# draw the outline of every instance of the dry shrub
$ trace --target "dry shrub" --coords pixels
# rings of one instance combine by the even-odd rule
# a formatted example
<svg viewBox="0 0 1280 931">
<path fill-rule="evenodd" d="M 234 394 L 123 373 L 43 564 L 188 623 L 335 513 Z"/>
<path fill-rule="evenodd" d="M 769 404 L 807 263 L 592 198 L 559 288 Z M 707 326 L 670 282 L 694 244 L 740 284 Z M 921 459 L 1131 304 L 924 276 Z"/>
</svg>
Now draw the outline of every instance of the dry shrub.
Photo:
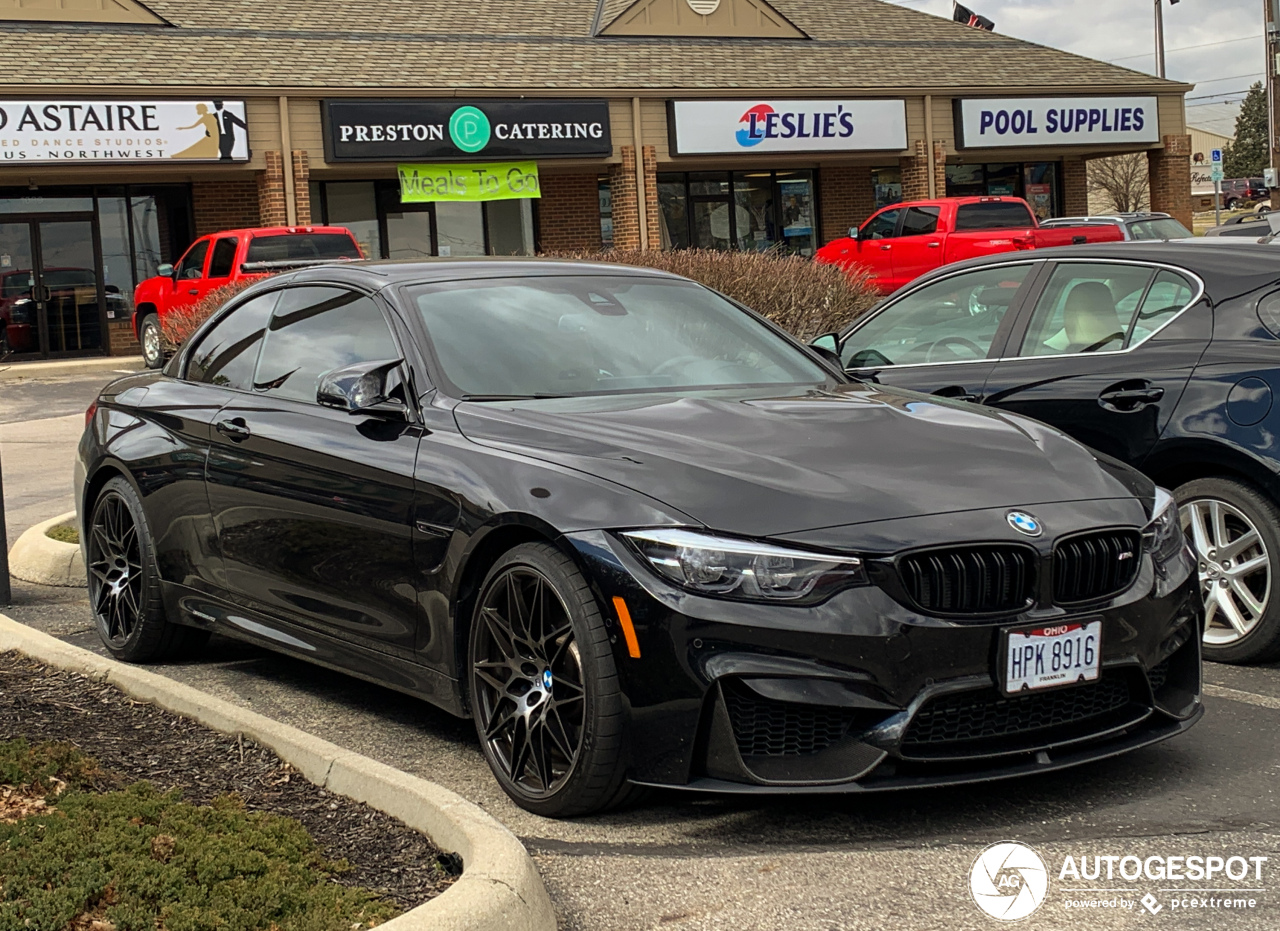
<svg viewBox="0 0 1280 931">
<path fill-rule="evenodd" d="M 714 289 L 742 303 L 805 341 L 827 332 L 840 331 L 873 305 L 878 298 L 865 275 L 846 272 L 835 266 L 816 263 L 811 259 L 774 253 L 697 250 L 670 251 L 617 251 L 567 254 L 559 257 L 653 268 L 681 275 Z"/>
<path fill-rule="evenodd" d="M 165 352 L 174 352 L 198 329 L 200 325 L 231 299 L 259 280 L 262 276 L 255 276 L 236 280 L 208 292 L 197 302 L 188 306 L 172 309 L 161 316 L 160 322 Z"/>
</svg>

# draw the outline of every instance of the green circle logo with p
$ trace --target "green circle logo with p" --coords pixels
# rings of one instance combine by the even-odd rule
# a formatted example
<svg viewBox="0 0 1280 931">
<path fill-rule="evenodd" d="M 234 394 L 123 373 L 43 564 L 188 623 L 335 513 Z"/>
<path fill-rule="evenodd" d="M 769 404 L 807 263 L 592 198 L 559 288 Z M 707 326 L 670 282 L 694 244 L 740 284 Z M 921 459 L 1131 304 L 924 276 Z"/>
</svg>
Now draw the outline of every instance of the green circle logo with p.
<svg viewBox="0 0 1280 931">
<path fill-rule="evenodd" d="M 464 106 L 454 111 L 449 122 L 449 130 L 451 138 L 455 145 L 464 152 L 473 153 L 480 151 L 487 145 L 491 137 L 491 125 L 485 113 L 473 106 Z"/>
</svg>

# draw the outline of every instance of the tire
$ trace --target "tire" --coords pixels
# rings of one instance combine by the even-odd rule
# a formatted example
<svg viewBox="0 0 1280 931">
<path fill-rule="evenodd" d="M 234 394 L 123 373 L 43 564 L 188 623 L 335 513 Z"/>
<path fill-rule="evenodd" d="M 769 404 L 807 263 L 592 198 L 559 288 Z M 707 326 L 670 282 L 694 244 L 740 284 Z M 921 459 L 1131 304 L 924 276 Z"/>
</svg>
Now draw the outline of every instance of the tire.
<svg viewBox="0 0 1280 931">
<path fill-rule="evenodd" d="M 168 659 L 193 650 L 207 642 L 210 633 L 169 622 L 165 617 L 152 535 L 137 492 L 124 478 L 117 476 L 107 481 L 93 504 L 88 525 L 87 553 L 89 597 L 98 633 L 108 651 L 118 659 L 135 664 Z"/>
<path fill-rule="evenodd" d="M 1264 205 L 1260 205 L 1256 211 L 1257 215 L 1263 217 L 1268 216 L 1271 211 L 1270 207 Z"/>
<path fill-rule="evenodd" d="M 1233 198 L 1226 201 L 1225 209 L 1229 211 L 1234 210 L 1237 205 L 1237 201 Z"/>
<path fill-rule="evenodd" d="M 150 369 L 160 369 L 164 363 L 163 341 L 157 314 L 152 313 L 147 315 L 143 320 L 139 329 L 139 337 L 146 366 Z"/>
<path fill-rule="evenodd" d="M 475 607 L 468 643 L 467 677 L 471 706 L 483 754 L 502 789 L 522 808 L 547 817 L 568 817 L 600 811 L 630 801 L 632 786 L 624 780 L 627 755 L 623 699 L 613 653 L 600 609 L 583 576 L 571 560 L 550 544 L 528 543 L 508 551 L 488 572 Z"/>
<path fill-rule="evenodd" d="M 1183 527 L 1197 559 L 1202 591 L 1206 599 L 1206 625 L 1202 649 L 1206 660 L 1239 664 L 1263 662 L 1280 657 L 1280 591 L 1275 590 L 1280 574 L 1280 512 L 1275 503 L 1241 481 L 1214 478 L 1189 481 L 1175 491 Z"/>
</svg>

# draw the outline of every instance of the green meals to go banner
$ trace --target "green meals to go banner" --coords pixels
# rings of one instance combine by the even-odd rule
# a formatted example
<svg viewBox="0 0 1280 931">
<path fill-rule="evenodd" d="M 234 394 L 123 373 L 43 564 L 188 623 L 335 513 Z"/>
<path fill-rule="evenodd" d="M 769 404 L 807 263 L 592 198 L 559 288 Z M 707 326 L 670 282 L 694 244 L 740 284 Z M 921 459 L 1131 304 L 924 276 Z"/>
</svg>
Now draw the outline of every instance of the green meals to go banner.
<svg viewBox="0 0 1280 931">
<path fill-rule="evenodd" d="M 398 166 L 402 203 L 416 203 L 437 201 L 470 202 L 511 199 L 540 198 L 537 162 L 532 161 L 512 162 L 469 164 L 411 164 Z"/>
</svg>

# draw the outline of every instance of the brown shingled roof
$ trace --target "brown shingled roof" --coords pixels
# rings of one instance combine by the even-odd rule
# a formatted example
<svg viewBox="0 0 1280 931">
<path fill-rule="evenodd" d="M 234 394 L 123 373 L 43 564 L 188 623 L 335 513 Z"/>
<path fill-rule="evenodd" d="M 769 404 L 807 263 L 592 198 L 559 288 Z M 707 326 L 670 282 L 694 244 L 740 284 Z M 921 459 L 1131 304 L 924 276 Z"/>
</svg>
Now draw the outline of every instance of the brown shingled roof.
<svg viewBox="0 0 1280 931">
<path fill-rule="evenodd" d="M 148 0 L 148 6 L 174 27 L 8 23 L 0 33 L 0 85 L 205 86 L 314 88 L 318 91 L 379 88 L 450 92 L 532 88 L 559 91 L 758 89 L 779 84 L 799 88 L 868 91 L 946 86 L 998 90 L 1009 86 L 1180 89 L 1181 85 L 1098 61 L 971 28 L 878 0 L 770 0 L 771 4 L 812 38 L 803 40 L 592 37 L 592 27 L 627 8 L 627 0 L 517 0 L 217 0 Z"/>
</svg>

